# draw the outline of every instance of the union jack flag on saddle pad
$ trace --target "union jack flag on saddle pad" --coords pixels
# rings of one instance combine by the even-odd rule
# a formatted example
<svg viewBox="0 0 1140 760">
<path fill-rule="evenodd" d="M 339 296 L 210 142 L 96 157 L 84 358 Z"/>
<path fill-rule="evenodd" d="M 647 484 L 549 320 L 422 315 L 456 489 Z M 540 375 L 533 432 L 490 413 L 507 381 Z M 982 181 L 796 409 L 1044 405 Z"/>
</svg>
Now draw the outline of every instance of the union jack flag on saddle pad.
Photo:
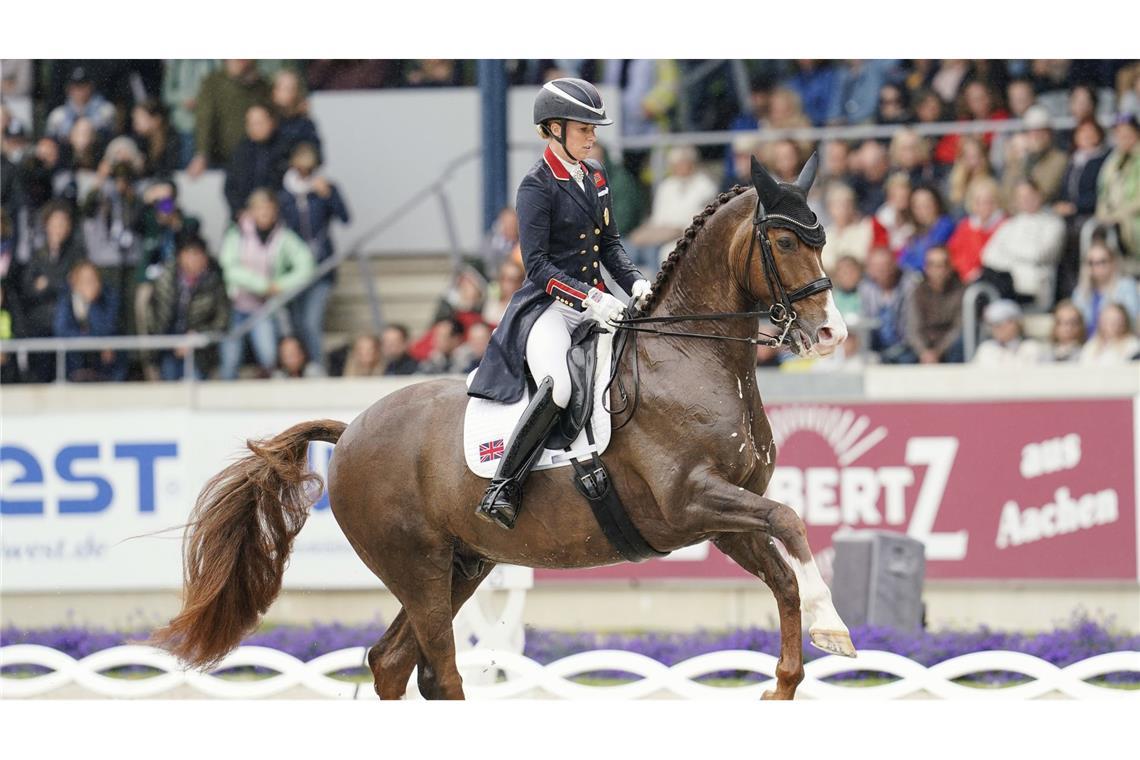
<svg viewBox="0 0 1140 760">
<path fill-rule="evenodd" d="M 480 443 L 479 448 L 479 452 L 480 462 L 487 462 L 499 459 L 504 455 L 504 439 L 500 438 L 491 441 Z"/>
</svg>

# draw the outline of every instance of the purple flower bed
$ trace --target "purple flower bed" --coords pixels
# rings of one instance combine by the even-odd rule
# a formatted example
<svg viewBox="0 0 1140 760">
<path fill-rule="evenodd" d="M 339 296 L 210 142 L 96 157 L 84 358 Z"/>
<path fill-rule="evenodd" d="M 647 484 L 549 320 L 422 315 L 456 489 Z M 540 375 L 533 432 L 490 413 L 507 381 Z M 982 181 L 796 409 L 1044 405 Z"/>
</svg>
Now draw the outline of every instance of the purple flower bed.
<svg viewBox="0 0 1140 760">
<path fill-rule="evenodd" d="M 927 666 L 967 653 L 991 650 L 1008 650 L 1027 653 L 1062 667 L 1099 654 L 1115 651 L 1140 651 L 1140 635 L 1112 633 L 1106 625 L 1087 618 L 1076 618 L 1067 625 L 1041 633 L 1010 633 L 994 631 L 984 627 L 968 631 L 923 631 L 907 632 L 877 627 L 855 627 L 851 632 L 856 648 L 892 651 Z M 779 654 L 779 633 L 758 628 L 688 633 L 644 633 L 620 634 L 572 633 L 528 628 L 524 654 L 543 665 L 572 654 L 597 649 L 615 649 L 639 653 L 669 666 L 706 652 L 737 649 Z M 268 626 L 242 643 L 279 649 L 305 661 L 336 650 L 358 646 L 371 646 L 385 630 L 381 623 L 353 626 L 334 624 Z M 77 658 L 117 645 L 145 640 L 150 630 L 110 631 L 101 628 L 72 625 L 40 629 L 25 629 L 11 626 L 0 629 L 0 645 L 37 644 L 53 648 Z M 1140 683 L 1140 671 L 1109 674 L 1104 680 L 1116 683 Z M 1022 678 L 1016 674 L 992 674 L 982 680 L 1001 683 Z M 805 644 L 805 659 L 811 661 L 824 654 Z M 761 678 L 755 674 L 721 673 L 710 676 Z M 845 677 L 866 677 L 868 673 L 851 673 Z M 618 673 L 596 674 L 620 678 Z"/>
</svg>

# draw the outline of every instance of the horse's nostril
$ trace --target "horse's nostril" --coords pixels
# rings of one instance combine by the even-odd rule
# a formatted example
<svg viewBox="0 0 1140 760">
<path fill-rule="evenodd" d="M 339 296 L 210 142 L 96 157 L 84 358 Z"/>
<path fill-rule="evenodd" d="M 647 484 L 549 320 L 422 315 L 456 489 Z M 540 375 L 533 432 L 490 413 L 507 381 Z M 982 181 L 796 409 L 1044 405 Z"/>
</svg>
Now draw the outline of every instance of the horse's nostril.
<svg viewBox="0 0 1140 760">
<path fill-rule="evenodd" d="M 834 333 L 832 329 L 828 327 L 821 327 L 817 332 L 817 341 L 824 344 L 830 344 L 834 342 Z"/>
</svg>

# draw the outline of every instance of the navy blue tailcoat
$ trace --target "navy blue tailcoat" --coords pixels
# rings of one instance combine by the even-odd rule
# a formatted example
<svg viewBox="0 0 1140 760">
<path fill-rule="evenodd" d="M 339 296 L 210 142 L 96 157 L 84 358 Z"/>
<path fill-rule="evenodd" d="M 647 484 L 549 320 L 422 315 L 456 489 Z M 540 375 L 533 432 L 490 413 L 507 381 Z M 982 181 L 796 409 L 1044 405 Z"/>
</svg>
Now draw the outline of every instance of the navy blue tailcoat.
<svg viewBox="0 0 1140 760">
<path fill-rule="evenodd" d="M 522 256 L 527 279 L 512 298 L 501 321 L 493 333 L 484 356 L 468 390 L 468 395 L 508 403 L 516 402 L 526 391 L 525 351 L 530 329 L 547 306 L 555 300 L 580 310 L 590 288 L 606 289 L 600 269 L 602 265 L 627 293 L 642 275 L 625 254 L 616 224 L 605 170 L 599 162 L 585 160 L 584 193 L 549 147 L 520 183 L 516 203 Z"/>
</svg>

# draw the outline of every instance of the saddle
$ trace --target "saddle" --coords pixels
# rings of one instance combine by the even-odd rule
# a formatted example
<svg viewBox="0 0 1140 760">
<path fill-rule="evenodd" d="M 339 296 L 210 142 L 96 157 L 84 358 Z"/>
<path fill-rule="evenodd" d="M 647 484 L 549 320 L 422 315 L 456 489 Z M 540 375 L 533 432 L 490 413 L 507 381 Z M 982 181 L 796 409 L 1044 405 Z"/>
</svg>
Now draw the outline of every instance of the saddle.
<svg viewBox="0 0 1140 760">
<path fill-rule="evenodd" d="M 559 423 L 544 444 L 547 449 L 568 449 L 579 436 L 590 420 L 594 407 L 599 336 L 606 333 L 594 320 L 586 320 L 577 326 L 571 335 L 571 346 L 567 352 L 566 359 L 571 381 L 570 401 L 561 416 Z M 535 383 L 527 368 L 528 387 Z"/>
</svg>

